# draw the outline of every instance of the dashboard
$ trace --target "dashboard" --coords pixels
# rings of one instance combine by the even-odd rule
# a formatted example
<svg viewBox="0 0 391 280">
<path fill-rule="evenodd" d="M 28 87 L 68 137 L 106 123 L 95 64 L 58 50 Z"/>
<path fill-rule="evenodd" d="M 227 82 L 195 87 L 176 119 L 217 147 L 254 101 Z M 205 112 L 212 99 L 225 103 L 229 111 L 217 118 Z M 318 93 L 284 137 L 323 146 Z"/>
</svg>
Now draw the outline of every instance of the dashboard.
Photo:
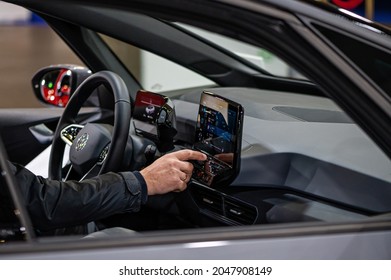
<svg viewBox="0 0 391 280">
<path fill-rule="evenodd" d="M 388 191 L 390 185 L 387 181 L 389 162 L 376 146 L 358 127 L 350 118 L 328 99 L 297 94 L 283 94 L 261 90 L 241 88 L 213 88 L 182 95 L 172 100 L 175 107 L 177 133 L 174 140 L 178 145 L 191 143 L 191 148 L 206 150 L 209 155 L 223 148 L 207 140 L 226 133 L 229 139 L 234 133 L 240 137 L 238 156 L 238 165 L 234 165 L 234 176 L 229 180 L 213 184 L 208 180 L 203 180 L 193 176 L 194 180 L 189 184 L 188 191 L 178 202 L 181 211 L 197 224 L 210 225 L 222 224 L 229 225 L 243 225 L 263 223 L 275 223 L 313 221 L 341 221 L 359 219 L 378 213 L 391 210 L 383 196 L 389 196 Z M 231 118 L 213 109 L 215 105 L 204 107 L 205 93 L 210 93 L 244 108 L 243 126 L 234 125 L 229 128 L 224 122 L 220 126 L 215 124 Z M 374 189 L 375 200 L 369 200 L 361 195 L 368 192 L 368 185 Z M 195 164 L 196 172 L 200 168 Z"/>
<path fill-rule="evenodd" d="M 185 192 L 150 199 L 146 207 L 169 210 L 193 226 L 205 227 L 210 226 L 241 225 L 317 221 L 351 221 L 390 211 L 389 201 L 390 193 L 390 164 L 388 159 L 348 116 L 327 98 L 247 88 L 212 88 L 201 90 L 196 90 L 173 96 L 143 91 L 136 101 L 131 125 L 136 135 L 132 135 L 133 149 L 139 150 L 138 156 L 143 157 L 145 146 L 155 145 L 155 158 L 174 149 L 191 148 L 205 151 L 214 163 L 198 167 L 196 161 L 193 178 Z M 210 166 L 216 162 L 231 170 L 216 180 L 205 179 L 205 173 L 211 174 Z M 218 159 L 219 154 L 235 154 L 231 159 L 223 163 Z M 371 200 L 367 195 L 370 191 Z"/>
</svg>

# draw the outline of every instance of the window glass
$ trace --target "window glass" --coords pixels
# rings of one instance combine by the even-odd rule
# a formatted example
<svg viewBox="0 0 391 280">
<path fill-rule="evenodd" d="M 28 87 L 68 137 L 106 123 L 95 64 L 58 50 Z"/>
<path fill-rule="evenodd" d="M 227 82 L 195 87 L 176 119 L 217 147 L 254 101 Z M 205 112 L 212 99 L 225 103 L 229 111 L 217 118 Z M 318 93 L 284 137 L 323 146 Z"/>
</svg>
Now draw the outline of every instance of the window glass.
<svg viewBox="0 0 391 280">
<path fill-rule="evenodd" d="M 189 87 L 204 86 L 209 86 L 214 84 L 214 82 L 186 68 L 147 51 L 138 48 L 123 42 L 104 35 L 101 36 L 131 73 L 139 80 L 144 89 L 157 92 L 173 90 Z M 296 79 L 306 79 L 306 78 L 275 55 L 266 50 L 228 37 L 191 26 L 183 24 L 177 24 L 179 28 L 183 28 L 213 43 L 223 47 L 234 55 L 246 60 L 255 66 L 275 76 Z"/>
<path fill-rule="evenodd" d="M 228 37 L 191 26 L 183 24 L 178 24 L 179 26 L 221 46 L 224 46 L 225 49 L 246 60 L 256 66 L 273 75 L 282 77 L 286 78 L 301 79 L 307 79 L 294 69 L 284 62 L 284 61 L 274 54 L 266 50 L 241 41 L 236 40 Z"/>
<path fill-rule="evenodd" d="M 143 89 L 158 92 L 201 86 L 207 86 L 214 85 L 214 82 L 182 66 L 152 53 L 138 48 L 129 44 L 104 35 L 100 35 L 121 61 L 142 85 Z"/>
</svg>

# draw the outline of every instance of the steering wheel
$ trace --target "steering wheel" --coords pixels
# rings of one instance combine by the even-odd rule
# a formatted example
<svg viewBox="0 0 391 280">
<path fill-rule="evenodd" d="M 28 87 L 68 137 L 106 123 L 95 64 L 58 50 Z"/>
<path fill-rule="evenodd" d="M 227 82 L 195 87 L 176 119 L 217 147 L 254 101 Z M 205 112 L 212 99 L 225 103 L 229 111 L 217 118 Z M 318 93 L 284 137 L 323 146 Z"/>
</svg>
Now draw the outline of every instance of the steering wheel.
<svg viewBox="0 0 391 280">
<path fill-rule="evenodd" d="M 110 71 L 102 71 L 94 74 L 89 77 L 77 88 L 66 106 L 57 126 L 53 139 L 49 162 L 49 179 L 62 180 L 62 165 L 64 152 L 66 144 L 70 146 L 69 157 L 71 164 L 70 171 L 75 172 L 81 180 L 89 176 L 103 173 L 120 168 L 128 138 L 129 132 L 131 113 L 131 105 L 128 90 L 124 82 L 120 76 Z M 76 123 L 76 118 L 83 104 L 97 87 L 103 85 L 114 95 L 114 126 L 106 124 L 90 123 L 83 125 Z M 68 179 L 69 171 L 64 180 Z"/>
</svg>

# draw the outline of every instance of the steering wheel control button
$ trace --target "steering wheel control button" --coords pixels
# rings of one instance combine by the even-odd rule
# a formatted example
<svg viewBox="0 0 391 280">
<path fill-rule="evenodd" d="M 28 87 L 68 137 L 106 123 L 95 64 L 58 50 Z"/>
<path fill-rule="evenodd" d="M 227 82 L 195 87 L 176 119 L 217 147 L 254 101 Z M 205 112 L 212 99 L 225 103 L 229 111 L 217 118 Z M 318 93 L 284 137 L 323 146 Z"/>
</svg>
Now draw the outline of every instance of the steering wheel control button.
<svg viewBox="0 0 391 280">
<path fill-rule="evenodd" d="M 71 146 L 73 142 L 76 138 L 78 134 L 83 128 L 84 126 L 76 124 L 72 124 L 64 128 L 61 132 L 61 138 L 67 145 Z"/>
<path fill-rule="evenodd" d="M 100 165 L 103 164 L 103 163 L 105 160 L 107 156 L 110 146 L 110 144 L 108 144 L 102 151 L 100 155 L 99 154 L 98 163 L 96 164 Z"/>
</svg>

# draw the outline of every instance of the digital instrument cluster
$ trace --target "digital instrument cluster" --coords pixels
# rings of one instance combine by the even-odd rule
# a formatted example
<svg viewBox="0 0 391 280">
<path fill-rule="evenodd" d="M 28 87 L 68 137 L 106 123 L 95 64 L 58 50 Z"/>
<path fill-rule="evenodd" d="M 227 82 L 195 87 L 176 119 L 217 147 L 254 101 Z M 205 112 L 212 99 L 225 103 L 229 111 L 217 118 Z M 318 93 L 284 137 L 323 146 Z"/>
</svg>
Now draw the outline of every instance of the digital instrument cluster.
<svg viewBox="0 0 391 280">
<path fill-rule="evenodd" d="M 137 133 L 142 135 L 151 137 L 156 138 L 158 137 L 157 125 L 157 121 L 159 117 L 161 110 L 162 106 L 166 104 L 169 99 L 162 95 L 152 92 L 140 90 L 137 94 L 136 97 L 133 116 L 134 124 Z"/>
</svg>

